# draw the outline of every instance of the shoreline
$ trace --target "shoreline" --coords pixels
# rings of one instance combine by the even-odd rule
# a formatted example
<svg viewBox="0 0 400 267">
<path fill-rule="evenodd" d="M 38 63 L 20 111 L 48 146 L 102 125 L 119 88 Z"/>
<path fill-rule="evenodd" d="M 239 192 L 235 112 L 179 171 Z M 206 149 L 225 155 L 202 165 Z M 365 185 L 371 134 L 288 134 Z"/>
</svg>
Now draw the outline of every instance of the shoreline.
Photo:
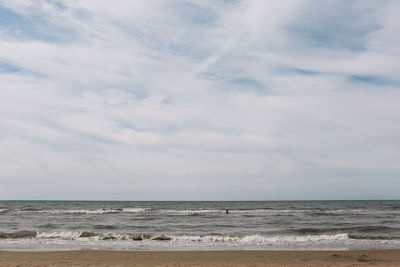
<svg viewBox="0 0 400 267">
<path fill-rule="evenodd" d="M 222 266 L 331 266 L 400 266 L 400 249 L 395 250 L 349 250 L 345 251 L 329 250 L 320 251 L 278 250 L 274 251 L 268 250 L 248 250 L 200 251 L 124 251 L 102 250 L 60 251 L 36 252 L 0 251 L 0 266 L 105 266 Z"/>
</svg>

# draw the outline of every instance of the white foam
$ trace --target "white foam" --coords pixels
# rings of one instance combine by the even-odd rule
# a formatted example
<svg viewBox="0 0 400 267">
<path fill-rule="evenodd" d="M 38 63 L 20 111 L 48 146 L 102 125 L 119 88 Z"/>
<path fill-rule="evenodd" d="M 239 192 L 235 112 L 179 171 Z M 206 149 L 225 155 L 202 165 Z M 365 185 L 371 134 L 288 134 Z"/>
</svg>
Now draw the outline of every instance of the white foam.
<svg viewBox="0 0 400 267">
<path fill-rule="evenodd" d="M 259 245 L 276 242 L 311 242 L 330 241 L 349 240 L 349 236 L 348 233 L 341 233 L 339 234 L 307 235 L 298 236 L 294 235 L 286 235 L 264 236 L 258 235 L 236 236 L 214 235 L 209 235 L 201 236 L 197 235 L 167 236 L 171 238 L 171 241 L 176 241 L 212 243 L 217 243 L 232 242 L 255 245 Z M 58 238 L 66 240 L 86 239 L 99 240 L 110 238 L 118 240 L 132 240 L 131 235 L 112 233 L 98 233 L 97 235 L 89 237 L 80 237 L 83 232 L 74 232 L 65 231 L 61 232 L 37 232 L 36 238 Z M 154 235 L 150 240 L 155 237 Z"/>
<path fill-rule="evenodd" d="M 346 233 L 342 233 L 338 234 L 327 235 L 329 234 L 321 235 L 307 235 L 303 236 L 285 235 L 270 236 L 252 235 L 245 236 L 241 237 L 237 236 L 221 236 L 217 235 L 197 236 L 174 236 L 173 240 L 178 240 L 197 242 L 235 242 L 247 244 L 257 245 L 274 242 L 315 242 L 320 241 L 343 240 L 348 240 L 350 236 Z"/>
<path fill-rule="evenodd" d="M 110 210 L 96 209 L 98 210 L 47 210 L 37 211 L 41 213 L 59 214 L 97 214 L 113 212 Z M 117 212 L 119 211 L 114 211 Z"/>
<path fill-rule="evenodd" d="M 37 232 L 36 238 L 57 238 L 65 240 L 75 240 L 79 238 L 80 238 L 81 232 L 73 232 L 65 231 L 61 232 Z"/>
<path fill-rule="evenodd" d="M 225 210 L 221 210 L 207 209 L 203 209 L 195 210 L 197 209 L 183 210 L 167 209 L 165 210 L 161 210 L 158 212 L 163 213 L 167 213 L 182 214 L 186 214 L 203 213 L 220 213 L 225 212 Z"/>
<path fill-rule="evenodd" d="M 302 213 L 311 211 L 309 210 L 304 210 L 296 209 L 298 210 L 290 209 L 280 210 L 262 209 L 253 209 L 249 210 L 229 210 L 230 213 L 249 213 L 264 214 L 264 213 L 268 214 L 272 214 L 289 213 Z"/>
<path fill-rule="evenodd" d="M 150 209 L 144 208 L 123 208 L 123 212 L 132 213 L 139 213 L 144 212 Z"/>
<path fill-rule="evenodd" d="M 359 209 L 352 209 L 348 210 L 339 209 L 335 210 L 330 210 L 316 211 L 321 213 L 336 214 L 344 214 L 359 213 L 368 212 L 367 210 Z"/>
<path fill-rule="evenodd" d="M 102 209 L 88 210 L 84 209 L 78 210 L 47 210 L 37 211 L 41 213 L 60 214 L 100 214 L 117 213 L 126 212 L 130 213 L 141 212 L 145 211 L 147 209 L 141 208 L 125 208 L 121 209 Z"/>
<path fill-rule="evenodd" d="M 286 249 L 301 249 L 299 250 L 312 249 L 320 250 L 329 249 L 343 249 L 356 248 L 360 249 L 375 248 L 400 248 L 400 240 L 360 240 L 350 239 L 347 233 L 327 235 L 315 235 L 299 236 L 287 235 L 265 236 L 258 235 L 238 236 L 220 236 L 216 235 L 194 236 L 185 235 L 181 236 L 168 236 L 172 240 L 166 241 L 156 240 L 151 238 L 140 241 L 134 241 L 129 235 L 110 233 L 102 233 L 97 236 L 87 237 L 80 237 L 81 232 L 37 232 L 37 238 L 0 239 L 0 250 L 5 249 L 50 250 L 89 249 L 107 249 L 150 250 L 190 250 L 205 249 L 209 250 L 230 249 L 259 249 L 263 250 Z"/>
</svg>

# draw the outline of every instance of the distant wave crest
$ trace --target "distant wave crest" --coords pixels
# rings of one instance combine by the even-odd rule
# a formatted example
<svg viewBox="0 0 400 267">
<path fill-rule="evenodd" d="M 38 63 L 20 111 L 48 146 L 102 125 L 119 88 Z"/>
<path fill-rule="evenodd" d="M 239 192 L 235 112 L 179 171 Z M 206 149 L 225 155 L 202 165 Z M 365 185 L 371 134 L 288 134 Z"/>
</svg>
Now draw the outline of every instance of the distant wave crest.
<svg viewBox="0 0 400 267">
<path fill-rule="evenodd" d="M 101 214 L 122 213 L 139 213 L 145 211 L 149 209 L 143 208 L 104 208 L 102 209 L 97 209 L 91 210 L 87 209 L 75 210 L 71 210 L 67 209 L 63 210 L 44 210 L 36 211 L 41 213 L 60 214 Z"/>
</svg>

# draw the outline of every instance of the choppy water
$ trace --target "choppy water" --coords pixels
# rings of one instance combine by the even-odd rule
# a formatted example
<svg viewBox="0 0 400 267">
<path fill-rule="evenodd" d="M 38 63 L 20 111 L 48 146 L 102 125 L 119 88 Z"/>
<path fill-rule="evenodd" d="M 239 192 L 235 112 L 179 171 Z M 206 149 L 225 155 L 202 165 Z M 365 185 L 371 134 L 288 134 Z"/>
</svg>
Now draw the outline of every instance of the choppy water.
<svg viewBox="0 0 400 267">
<path fill-rule="evenodd" d="M 69 201 L 0 201 L 0 250 L 54 250 L 87 249 L 143 250 L 238 249 L 259 249 L 263 250 L 282 249 L 379 249 L 400 248 L 400 201 L 334 201 L 224 202 L 133 202 Z"/>
</svg>

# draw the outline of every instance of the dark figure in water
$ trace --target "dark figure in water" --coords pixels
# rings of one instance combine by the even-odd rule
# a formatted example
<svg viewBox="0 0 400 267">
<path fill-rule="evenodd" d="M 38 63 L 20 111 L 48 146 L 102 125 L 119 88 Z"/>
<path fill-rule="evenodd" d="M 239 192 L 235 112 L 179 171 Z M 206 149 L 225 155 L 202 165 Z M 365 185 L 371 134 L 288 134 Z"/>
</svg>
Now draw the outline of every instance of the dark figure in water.
<svg viewBox="0 0 400 267">
<path fill-rule="evenodd" d="M 227 214 L 229 214 L 229 210 L 228 209 L 224 212 Z"/>
</svg>

